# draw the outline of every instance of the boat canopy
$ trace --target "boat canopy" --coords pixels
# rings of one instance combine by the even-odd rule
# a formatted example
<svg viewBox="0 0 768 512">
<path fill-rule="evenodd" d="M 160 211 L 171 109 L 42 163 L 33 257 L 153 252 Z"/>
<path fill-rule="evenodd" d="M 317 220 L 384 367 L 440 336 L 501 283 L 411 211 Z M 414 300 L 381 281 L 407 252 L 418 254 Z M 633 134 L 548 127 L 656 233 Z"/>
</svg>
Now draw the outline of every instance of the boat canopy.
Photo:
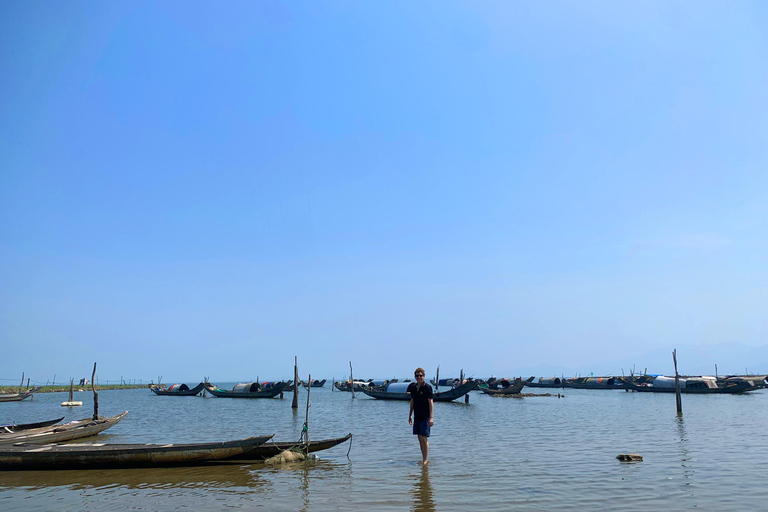
<svg viewBox="0 0 768 512">
<path fill-rule="evenodd" d="M 234 386 L 233 392 L 238 393 L 245 393 L 256 392 L 260 391 L 260 385 L 256 382 L 249 383 L 239 383 Z"/>
<path fill-rule="evenodd" d="M 406 393 L 407 389 L 410 384 L 411 383 L 403 382 L 402 383 L 398 382 L 399 383 L 391 383 L 387 385 L 386 391 L 392 393 Z"/>
<path fill-rule="evenodd" d="M 611 377 L 590 377 L 586 379 L 585 385 L 598 387 L 605 386 L 614 386 L 616 381 Z"/>
<path fill-rule="evenodd" d="M 545 378 L 541 377 L 543 378 L 539 378 L 538 383 L 541 384 L 550 385 L 554 385 L 558 386 L 562 384 L 561 379 L 556 377 L 552 378 Z"/>
<path fill-rule="evenodd" d="M 190 389 L 186 384 L 182 383 L 180 384 L 174 384 L 170 386 L 167 390 L 168 391 L 178 391 L 176 392 L 185 391 L 189 391 Z"/>
</svg>

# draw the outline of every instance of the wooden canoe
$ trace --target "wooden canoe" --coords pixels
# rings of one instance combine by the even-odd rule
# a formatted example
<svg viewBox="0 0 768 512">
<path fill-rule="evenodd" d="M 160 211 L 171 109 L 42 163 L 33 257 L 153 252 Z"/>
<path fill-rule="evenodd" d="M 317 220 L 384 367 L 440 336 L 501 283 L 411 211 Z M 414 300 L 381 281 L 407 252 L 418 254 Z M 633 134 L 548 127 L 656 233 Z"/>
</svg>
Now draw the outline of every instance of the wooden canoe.
<svg viewBox="0 0 768 512">
<path fill-rule="evenodd" d="M 17 432 L 51 426 L 56 424 L 62 421 L 65 417 L 60 417 L 60 418 L 33 423 L 23 424 L 12 424 L 0 425 L 0 434 L 5 433 L 13 433 Z"/>
<path fill-rule="evenodd" d="M 446 402 L 458 399 L 478 387 L 479 383 L 474 380 L 470 380 L 459 386 L 447 391 L 433 394 L 433 402 Z M 382 390 L 375 389 L 361 388 L 361 392 L 374 398 L 385 400 L 408 400 L 412 399 L 408 393 L 403 393 L 389 392 Z"/>
<path fill-rule="evenodd" d="M 681 388 L 681 393 L 688 394 L 737 394 L 744 393 L 758 389 L 759 387 L 742 382 L 724 386 L 708 387 L 702 384 L 701 379 L 690 378 L 682 379 L 683 380 L 690 381 L 689 385 Z M 623 379 L 624 386 L 630 390 L 640 392 L 663 393 L 676 393 L 675 387 L 655 387 L 651 385 L 637 385 L 627 379 Z"/>
<path fill-rule="evenodd" d="M 217 397 L 236 398 L 272 398 L 285 391 L 285 388 L 290 384 L 287 382 L 281 382 L 265 388 L 261 388 L 257 391 L 245 391 L 223 390 L 209 383 L 205 383 L 205 387 L 208 392 Z"/>
<path fill-rule="evenodd" d="M 232 458 L 248 452 L 271 439 L 272 435 L 225 442 L 174 444 L 61 444 L 35 445 L 23 444 L 0 447 L 0 470 L 49 470 L 72 469 L 96 469 L 138 467 L 163 467 L 196 465 L 227 458 Z"/>
<path fill-rule="evenodd" d="M 206 385 L 202 382 L 193 388 L 189 388 L 186 384 L 175 384 L 166 389 L 156 385 L 150 386 L 151 391 L 157 395 L 164 396 L 195 396 L 202 392 Z"/>
<path fill-rule="evenodd" d="M 98 420 L 84 419 L 60 425 L 55 425 L 14 432 L 0 432 L 0 445 L 5 445 L 18 443 L 35 444 L 55 443 L 93 436 L 117 424 L 127 415 L 127 411 L 115 416 L 99 418 Z"/>
<path fill-rule="evenodd" d="M 521 380 L 515 380 L 511 381 L 509 386 L 505 388 L 502 387 L 498 389 L 480 388 L 483 393 L 490 395 L 511 395 L 520 394 L 523 388 L 527 384 Z"/>
<path fill-rule="evenodd" d="M 0 402 L 7 402 L 20 401 L 32 396 L 33 392 L 21 392 L 23 393 L 5 394 L 0 394 Z"/>
<path fill-rule="evenodd" d="M 240 455 L 223 459 L 228 462 L 237 461 L 253 461 L 265 459 L 275 456 L 285 450 L 291 449 L 306 450 L 307 448 L 302 442 L 269 442 L 264 444 L 257 446 L 251 450 Z M 351 439 L 352 435 L 351 433 L 343 437 L 310 442 L 308 448 L 309 453 L 315 452 L 332 448 Z"/>
</svg>

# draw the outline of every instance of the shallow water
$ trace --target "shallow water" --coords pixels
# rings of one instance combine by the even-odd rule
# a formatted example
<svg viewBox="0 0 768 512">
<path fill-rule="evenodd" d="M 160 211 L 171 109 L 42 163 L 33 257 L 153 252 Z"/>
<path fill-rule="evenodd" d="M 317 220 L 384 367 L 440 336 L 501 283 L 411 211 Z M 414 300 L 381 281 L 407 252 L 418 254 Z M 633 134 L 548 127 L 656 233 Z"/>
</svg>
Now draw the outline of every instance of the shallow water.
<svg viewBox="0 0 768 512">
<path fill-rule="evenodd" d="M 224 510 L 241 508 L 271 510 L 415 510 L 422 511 L 599 509 L 634 510 L 641 508 L 676 510 L 766 510 L 768 469 L 768 390 L 737 396 L 683 396 L 683 419 L 676 417 L 674 396 L 597 390 L 565 390 L 565 397 L 498 398 L 472 392 L 470 402 L 436 403 L 429 466 L 421 467 L 417 440 L 410 433 L 407 402 L 386 402 L 323 388 L 311 389 L 310 435 L 313 440 L 355 433 L 351 443 L 318 453 L 320 460 L 272 467 L 259 463 L 239 466 L 83 471 L 0 472 L 0 511 L 71 510 Z M 113 415 L 128 409 L 127 419 L 96 438 L 100 442 L 156 443 L 228 440 L 275 432 L 278 441 L 298 440 L 305 415 L 305 389 L 297 412 L 291 409 L 291 393 L 283 399 L 229 399 L 210 397 L 161 397 L 142 389 L 99 392 L 100 414 Z M 39 394 L 31 401 L 0 404 L 0 423 L 40 421 L 67 413 L 66 421 L 89 416 L 92 412 L 90 393 L 75 394 L 86 405 L 71 410 L 60 407 L 66 393 Z M 645 461 L 625 464 L 614 458 L 620 453 L 641 453 Z"/>
</svg>

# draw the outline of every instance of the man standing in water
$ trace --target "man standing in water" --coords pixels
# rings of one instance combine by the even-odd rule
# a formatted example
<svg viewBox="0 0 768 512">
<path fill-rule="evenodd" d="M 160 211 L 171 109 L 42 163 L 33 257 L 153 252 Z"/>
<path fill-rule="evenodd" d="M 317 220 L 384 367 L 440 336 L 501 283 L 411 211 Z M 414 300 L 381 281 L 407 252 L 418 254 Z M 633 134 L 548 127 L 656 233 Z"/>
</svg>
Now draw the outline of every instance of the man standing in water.
<svg viewBox="0 0 768 512">
<path fill-rule="evenodd" d="M 428 464 L 430 428 L 434 425 L 433 414 L 433 392 L 431 386 L 425 382 L 425 372 L 423 368 L 419 367 L 415 371 L 416 382 L 410 384 L 407 389 L 407 393 L 411 396 L 409 412 L 409 424 L 413 426 L 413 434 L 418 436 L 421 451 L 424 464 Z"/>
</svg>

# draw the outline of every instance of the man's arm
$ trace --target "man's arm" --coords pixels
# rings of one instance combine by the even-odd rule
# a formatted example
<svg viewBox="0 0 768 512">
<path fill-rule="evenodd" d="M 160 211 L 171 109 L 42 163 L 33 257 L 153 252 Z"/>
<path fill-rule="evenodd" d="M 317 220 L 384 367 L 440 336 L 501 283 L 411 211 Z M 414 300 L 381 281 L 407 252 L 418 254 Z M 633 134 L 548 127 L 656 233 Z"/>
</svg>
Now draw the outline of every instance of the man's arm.
<svg viewBox="0 0 768 512">
<path fill-rule="evenodd" d="M 414 407 L 414 403 L 413 399 L 410 400 L 409 415 L 409 424 L 412 425 L 413 423 L 412 418 Z"/>
<path fill-rule="evenodd" d="M 431 397 L 428 401 L 429 405 L 429 427 L 433 426 L 434 422 L 433 417 L 433 400 Z"/>
</svg>

